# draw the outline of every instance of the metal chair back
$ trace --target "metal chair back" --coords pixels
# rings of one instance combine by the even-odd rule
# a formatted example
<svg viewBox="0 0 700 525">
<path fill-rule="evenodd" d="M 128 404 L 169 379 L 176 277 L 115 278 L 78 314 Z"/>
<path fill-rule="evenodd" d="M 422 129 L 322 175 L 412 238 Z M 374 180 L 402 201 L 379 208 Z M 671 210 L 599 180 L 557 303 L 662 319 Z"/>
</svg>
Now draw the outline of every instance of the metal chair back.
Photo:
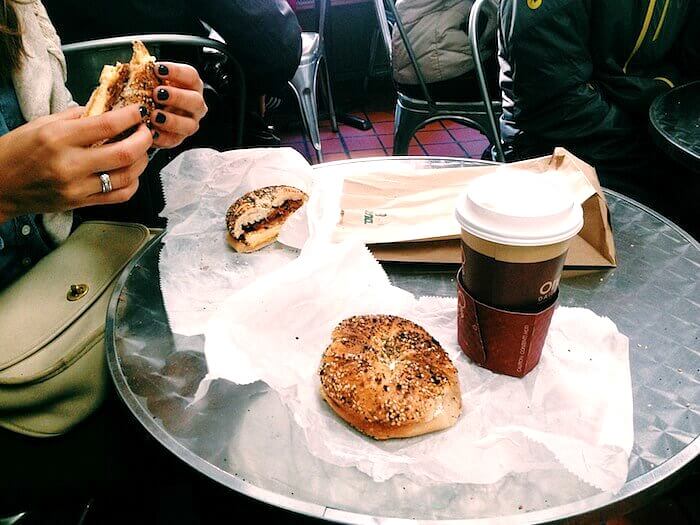
<svg viewBox="0 0 700 525">
<path fill-rule="evenodd" d="M 325 38 L 327 17 L 329 13 L 329 6 L 330 0 L 316 0 L 316 5 L 318 13 L 318 22 L 319 44 L 321 50 L 325 49 L 324 48 L 324 42 Z"/>
<path fill-rule="evenodd" d="M 389 20 L 386 10 L 385 4 L 385 0 L 373 0 L 373 2 L 377 18 L 380 33 L 390 60 L 392 57 L 392 44 L 391 33 L 394 26 L 394 20 Z M 390 0 L 393 4 L 394 1 Z"/>
<path fill-rule="evenodd" d="M 399 31 L 400 37 L 409 57 L 425 100 L 432 110 L 435 104 L 429 92 L 425 78 L 410 41 L 402 21 L 397 12 L 394 2 L 391 0 L 384 0 L 384 4 L 395 20 L 395 28 Z"/>
<path fill-rule="evenodd" d="M 410 139 L 417 130 L 432 122 L 442 120 L 453 120 L 478 130 L 487 136 L 494 148 L 493 156 L 499 161 L 504 161 L 498 130 L 495 125 L 494 107 L 500 111 L 500 102 L 489 100 L 488 95 L 482 102 L 436 102 L 431 95 L 424 76 L 402 21 L 392 0 L 375 0 L 375 6 L 380 24 L 380 28 L 389 24 L 386 16 L 391 15 L 416 75 L 424 99 L 411 98 L 397 91 L 397 100 L 394 139 L 394 155 L 406 154 Z M 480 60 L 484 50 L 480 48 L 475 58 L 483 78 L 483 67 Z M 473 8 L 470 15 L 478 22 L 478 12 L 475 16 Z M 385 41 L 391 48 L 391 41 L 385 36 Z M 478 25 L 469 31 L 477 31 Z M 378 8 L 381 1 L 382 9 Z"/>
<path fill-rule="evenodd" d="M 470 13 L 468 26 L 469 30 L 469 40 L 476 72 L 477 79 L 487 115 L 489 124 L 494 137 L 496 138 L 494 146 L 496 150 L 498 160 L 504 163 L 505 159 L 499 130 L 490 100 L 486 78 L 484 72 L 482 60 L 482 49 L 479 45 L 478 22 L 483 11 L 490 17 L 498 18 L 498 6 L 491 0 L 476 0 L 472 7 Z"/>
</svg>

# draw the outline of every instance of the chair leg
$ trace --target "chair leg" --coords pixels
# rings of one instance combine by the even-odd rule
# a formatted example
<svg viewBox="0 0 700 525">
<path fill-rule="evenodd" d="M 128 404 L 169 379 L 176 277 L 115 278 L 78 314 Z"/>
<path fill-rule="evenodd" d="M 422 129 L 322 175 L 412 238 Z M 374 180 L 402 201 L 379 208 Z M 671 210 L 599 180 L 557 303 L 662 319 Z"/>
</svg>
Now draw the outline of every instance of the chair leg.
<svg viewBox="0 0 700 525">
<path fill-rule="evenodd" d="M 367 71 L 364 78 L 363 85 L 363 90 L 366 97 L 368 92 L 370 78 L 374 75 L 374 71 L 376 66 L 376 58 L 379 41 L 380 33 L 379 29 L 375 29 L 372 38 L 370 46 L 369 58 L 369 62 Z"/>
<path fill-rule="evenodd" d="M 304 124 L 316 154 L 319 163 L 323 161 L 322 157 L 321 148 L 320 132 L 318 122 L 318 114 L 316 96 L 316 81 L 318 69 L 318 64 L 298 68 L 294 77 L 289 83 L 293 90 L 297 98 Z"/>
<path fill-rule="evenodd" d="M 300 103 L 302 113 L 306 122 L 307 128 L 311 141 L 313 147 L 316 152 L 316 156 L 319 163 L 323 162 L 321 147 L 320 131 L 318 121 L 318 114 L 316 96 L 315 90 L 306 89 L 301 93 Z"/>
<path fill-rule="evenodd" d="M 323 71 L 321 79 L 322 83 L 322 87 L 329 112 L 331 123 L 331 128 L 333 132 L 338 133 L 338 128 L 337 119 L 333 100 L 330 80 L 327 62 L 324 57 L 321 64 Z"/>
<path fill-rule="evenodd" d="M 410 142 L 414 135 L 416 130 L 420 127 L 423 122 L 423 117 L 419 114 L 406 109 L 397 103 L 395 111 L 393 155 L 407 155 Z"/>
</svg>

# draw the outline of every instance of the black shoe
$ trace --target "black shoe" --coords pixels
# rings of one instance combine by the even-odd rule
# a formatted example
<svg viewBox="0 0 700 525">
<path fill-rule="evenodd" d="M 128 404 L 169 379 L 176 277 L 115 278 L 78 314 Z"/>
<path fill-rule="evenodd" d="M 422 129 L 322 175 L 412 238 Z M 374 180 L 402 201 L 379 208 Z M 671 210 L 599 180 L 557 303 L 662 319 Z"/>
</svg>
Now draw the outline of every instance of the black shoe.
<svg viewBox="0 0 700 525">
<path fill-rule="evenodd" d="M 281 140 L 271 130 L 262 130 L 250 134 L 246 133 L 244 136 L 244 147 L 276 147 L 280 146 Z"/>
</svg>

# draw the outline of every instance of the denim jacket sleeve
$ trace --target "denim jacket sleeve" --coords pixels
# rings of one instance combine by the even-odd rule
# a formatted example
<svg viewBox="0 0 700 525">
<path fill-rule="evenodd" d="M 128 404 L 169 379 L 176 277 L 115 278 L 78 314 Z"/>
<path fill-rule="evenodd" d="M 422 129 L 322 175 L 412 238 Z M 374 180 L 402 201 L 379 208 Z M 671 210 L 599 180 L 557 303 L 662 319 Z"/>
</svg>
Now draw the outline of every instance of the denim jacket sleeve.
<svg viewBox="0 0 700 525">
<path fill-rule="evenodd" d="M 0 224 L 0 291 L 23 274 L 52 249 L 51 241 L 47 240 L 35 215 L 25 215 Z"/>
</svg>

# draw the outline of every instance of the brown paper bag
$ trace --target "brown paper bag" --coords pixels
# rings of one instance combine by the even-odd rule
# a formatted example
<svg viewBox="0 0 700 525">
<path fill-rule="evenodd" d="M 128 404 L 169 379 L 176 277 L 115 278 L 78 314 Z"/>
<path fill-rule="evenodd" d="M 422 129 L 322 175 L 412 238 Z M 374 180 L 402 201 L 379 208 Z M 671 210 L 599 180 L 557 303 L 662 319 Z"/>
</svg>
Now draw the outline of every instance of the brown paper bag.
<svg viewBox="0 0 700 525">
<path fill-rule="evenodd" d="M 455 204 L 458 196 L 470 182 L 479 176 L 499 170 L 518 170 L 541 173 L 554 173 L 564 181 L 582 205 L 584 213 L 584 227 L 571 244 L 566 261 L 566 268 L 616 267 L 615 248 L 605 199 L 594 169 L 563 148 L 557 148 L 551 156 L 509 164 L 458 168 L 360 173 L 345 178 L 341 203 L 341 219 L 334 233 L 335 240 L 359 239 L 368 244 L 377 259 L 385 261 L 444 263 L 461 263 L 461 254 L 459 240 L 460 228 L 454 216 Z"/>
</svg>

